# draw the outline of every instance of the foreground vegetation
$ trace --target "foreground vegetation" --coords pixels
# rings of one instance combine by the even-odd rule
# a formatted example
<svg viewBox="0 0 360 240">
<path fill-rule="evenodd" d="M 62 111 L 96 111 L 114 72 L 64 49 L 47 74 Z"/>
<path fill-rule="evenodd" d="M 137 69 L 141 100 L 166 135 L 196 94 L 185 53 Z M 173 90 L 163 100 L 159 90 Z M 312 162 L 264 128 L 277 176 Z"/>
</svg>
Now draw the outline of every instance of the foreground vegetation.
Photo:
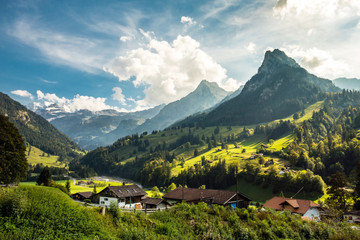
<svg viewBox="0 0 360 240">
<path fill-rule="evenodd" d="M 99 215 L 99 209 L 81 206 L 74 202 L 66 195 L 57 189 L 35 186 L 24 186 L 17 188 L 6 188 L 0 189 L 0 239 L 131 239 L 360 239 L 360 231 L 352 230 L 350 225 L 344 222 L 328 221 L 324 223 L 319 223 L 304 221 L 298 216 L 294 216 L 287 212 L 262 211 L 255 208 L 233 210 L 218 206 L 208 207 L 204 204 L 194 205 L 180 204 L 167 211 L 158 212 L 151 214 L 122 212 L 112 207 L 105 216 Z"/>
</svg>

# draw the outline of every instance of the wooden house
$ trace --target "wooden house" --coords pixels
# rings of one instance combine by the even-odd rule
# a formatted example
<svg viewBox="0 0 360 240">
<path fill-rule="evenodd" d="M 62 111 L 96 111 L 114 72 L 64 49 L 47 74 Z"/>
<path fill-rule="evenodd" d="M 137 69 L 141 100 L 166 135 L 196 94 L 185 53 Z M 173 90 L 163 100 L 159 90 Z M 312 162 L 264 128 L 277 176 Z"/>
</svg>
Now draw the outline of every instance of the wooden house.
<svg viewBox="0 0 360 240">
<path fill-rule="evenodd" d="M 151 198 L 150 197 L 143 199 L 141 202 L 143 206 L 143 208 L 148 209 L 162 209 L 171 207 L 171 203 L 170 205 L 166 200 L 158 198 Z"/>
<path fill-rule="evenodd" d="M 97 194 L 92 197 L 92 201 L 99 204 L 101 206 L 110 207 L 111 202 L 115 203 L 120 208 L 133 208 L 137 209 L 141 208 L 141 202 L 142 198 L 146 195 L 145 191 L 137 185 L 133 185 L 111 186 L 107 187 Z"/>
<path fill-rule="evenodd" d="M 232 191 L 220 190 L 208 189 L 186 188 L 176 188 L 176 189 L 164 195 L 163 198 L 164 199 L 171 204 L 173 204 L 184 201 L 188 203 L 195 203 L 204 202 L 210 205 L 214 204 L 226 206 L 231 206 L 232 208 L 239 207 L 247 207 L 251 199 L 247 197 L 243 194 L 238 192 Z"/>
<path fill-rule="evenodd" d="M 70 195 L 71 198 L 75 200 L 82 201 L 84 201 L 86 199 L 90 199 L 93 193 L 91 192 L 80 192 Z"/>
<path fill-rule="evenodd" d="M 317 204 L 310 200 L 296 199 L 281 197 L 274 197 L 264 203 L 264 207 L 270 208 L 279 211 L 287 210 L 294 214 L 298 214 L 304 217 L 308 217 L 312 220 L 320 220 L 320 216 L 323 212 L 323 210 L 319 204 Z"/>
</svg>

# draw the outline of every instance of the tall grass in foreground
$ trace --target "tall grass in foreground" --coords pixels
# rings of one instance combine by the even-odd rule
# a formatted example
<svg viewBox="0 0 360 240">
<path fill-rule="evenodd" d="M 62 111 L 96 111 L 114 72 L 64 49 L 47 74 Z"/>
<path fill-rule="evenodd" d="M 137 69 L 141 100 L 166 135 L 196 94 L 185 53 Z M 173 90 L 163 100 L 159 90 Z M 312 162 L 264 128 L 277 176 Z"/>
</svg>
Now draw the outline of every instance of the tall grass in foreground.
<svg viewBox="0 0 360 240">
<path fill-rule="evenodd" d="M 342 222 L 330 221 L 319 223 L 303 221 L 299 216 L 294 216 L 287 212 L 264 211 L 254 208 L 233 210 L 220 206 L 207 207 L 204 203 L 196 205 L 180 204 L 167 211 L 158 212 L 148 215 L 143 213 L 123 212 L 116 208 L 111 208 L 105 216 L 100 215 L 97 208 L 85 207 L 74 202 L 66 195 L 57 189 L 35 186 L 24 186 L 17 188 L 6 188 L 0 189 L 0 239 L 137 239 L 278 239 L 360 239 L 360 233 L 356 230 L 352 230 L 350 225 Z"/>
</svg>

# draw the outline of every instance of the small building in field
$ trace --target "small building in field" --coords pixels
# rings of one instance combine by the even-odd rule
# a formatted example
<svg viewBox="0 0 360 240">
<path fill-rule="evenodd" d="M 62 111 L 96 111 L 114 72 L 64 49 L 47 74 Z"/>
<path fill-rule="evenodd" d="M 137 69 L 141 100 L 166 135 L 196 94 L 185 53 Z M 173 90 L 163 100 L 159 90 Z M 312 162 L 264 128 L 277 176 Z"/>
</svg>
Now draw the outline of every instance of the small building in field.
<svg viewBox="0 0 360 240">
<path fill-rule="evenodd" d="M 171 203 L 170 205 L 166 200 L 158 198 L 151 198 L 150 197 L 143 199 L 141 202 L 143 206 L 143 208 L 148 209 L 165 209 L 171 207 Z"/>
<path fill-rule="evenodd" d="M 226 206 L 231 206 L 231 208 L 241 207 L 247 207 L 251 199 L 247 197 L 243 194 L 238 192 L 233 191 L 221 190 L 208 189 L 186 188 L 180 188 L 180 187 L 164 195 L 163 197 L 168 203 L 173 204 L 178 203 L 184 201 L 188 203 L 195 203 L 204 202 L 210 205 L 214 204 Z"/>
<path fill-rule="evenodd" d="M 344 219 L 348 221 L 350 223 L 355 223 L 360 224 L 360 210 L 355 210 L 357 211 L 353 211 L 345 212 L 344 215 Z"/>
<path fill-rule="evenodd" d="M 314 202 L 310 200 L 296 199 L 281 197 L 274 197 L 264 203 L 264 207 L 270 208 L 279 211 L 288 210 L 292 213 L 301 215 L 301 216 L 310 218 L 311 220 L 315 220 L 319 221 L 322 213 L 324 212 L 320 205 L 315 203 Z"/>
<path fill-rule="evenodd" d="M 264 166 L 267 167 L 274 164 L 274 162 L 272 158 L 271 160 L 269 160 L 266 162 L 265 162 Z"/>
<path fill-rule="evenodd" d="M 93 193 L 91 192 L 77 192 L 79 193 L 71 194 L 70 196 L 72 199 L 80 201 L 83 201 L 87 199 L 90 199 Z"/>
<path fill-rule="evenodd" d="M 145 191 L 137 185 L 110 186 L 107 187 L 92 197 L 92 201 L 99 204 L 101 206 L 109 207 L 112 202 L 116 204 L 120 208 L 141 209 L 141 202 L 142 198 L 146 195 Z"/>
</svg>

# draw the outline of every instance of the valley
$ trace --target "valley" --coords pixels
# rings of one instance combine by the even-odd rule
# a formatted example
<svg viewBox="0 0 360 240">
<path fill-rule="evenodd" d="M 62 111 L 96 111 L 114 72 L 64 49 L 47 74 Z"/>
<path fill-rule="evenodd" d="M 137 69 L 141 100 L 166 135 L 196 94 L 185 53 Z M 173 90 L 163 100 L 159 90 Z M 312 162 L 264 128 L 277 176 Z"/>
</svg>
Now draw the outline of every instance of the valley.
<svg viewBox="0 0 360 240">
<path fill-rule="evenodd" d="M 238 239 L 249 240 L 304 240 L 360 240 L 360 57 L 360 0 L 271 0 L 237 1 L 233 0 L 183 1 L 156 0 L 60 1 L 46 1 L 2 0 L 0 11 L 0 240 L 57 239 L 111 240 L 115 239 L 152 240 Z"/>
<path fill-rule="evenodd" d="M 342 172 L 350 178 L 346 185 L 351 193 L 356 191 L 356 165 L 359 158 L 360 141 L 358 137 L 360 129 L 360 92 L 337 89 L 329 80 L 321 79 L 309 74 L 294 61 L 281 52 L 275 51 L 266 53 L 264 61 L 257 74 L 235 93 L 229 93 L 219 90 L 219 87 L 204 80 L 192 93 L 176 102 L 140 113 L 131 113 L 132 117 L 139 116 L 137 120 L 126 118 L 130 115 L 107 110 L 100 113 L 82 112 L 53 118 L 50 122 L 67 130 L 76 139 L 87 137 L 93 139 L 94 131 L 106 133 L 97 139 L 106 138 L 112 144 L 98 147 L 90 151 L 83 150 L 74 142 L 51 125 L 40 125 L 46 120 L 3 95 L 7 101 L 0 110 L 6 113 L 23 134 L 26 145 L 25 155 L 29 165 L 27 181 L 19 184 L 21 191 L 36 191 L 37 182 L 45 171 L 50 177 L 50 187 L 57 188 L 66 193 L 92 192 L 91 196 L 111 186 L 115 187 L 124 186 L 122 181 L 105 181 L 96 176 L 107 176 L 126 179 L 140 184 L 145 188 L 147 196 L 158 198 L 177 187 L 209 189 L 223 189 L 245 193 L 253 205 L 260 206 L 275 196 L 312 200 L 319 204 L 329 207 L 329 190 L 335 174 Z M 286 82 L 283 77 L 278 78 L 283 72 L 289 79 L 297 79 L 297 94 L 284 96 L 283 91 L 294 86 L 290 82 Z M 126 129 L 126 124 L 138 121 L 128 132 L 121 132 L 119 127 Z M 54 142 L 48 137 L 55 133 Z M 358 200 L 351 202 L 347 203 L 356 206 Z M 139 120 L 147 114 L 148 120 Z M 116 128 L 106 129 L 110 126 L 120 125 Z M 276 90 L 268 86 L 276 84 Z M 255 105 L 250 99 L 257 99 Z"/>
</svg>

